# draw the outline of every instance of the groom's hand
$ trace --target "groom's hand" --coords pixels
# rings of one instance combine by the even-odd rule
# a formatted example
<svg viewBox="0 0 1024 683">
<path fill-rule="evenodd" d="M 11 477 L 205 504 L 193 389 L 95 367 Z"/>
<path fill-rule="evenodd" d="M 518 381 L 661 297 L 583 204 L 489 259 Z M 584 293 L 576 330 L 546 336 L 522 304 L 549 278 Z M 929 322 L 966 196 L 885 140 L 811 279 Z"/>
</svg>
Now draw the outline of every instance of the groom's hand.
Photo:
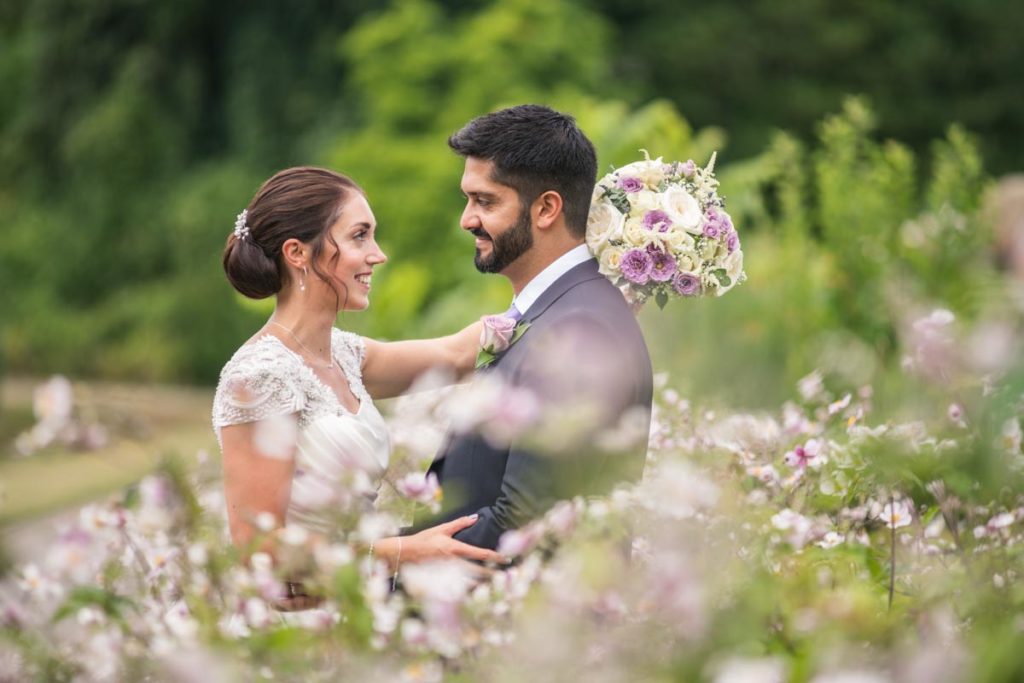
<svg viewBox="0 0 1024 683">
<path fill-rule="evenodd" d="M 401 561 L 417 562 L 426 560 L 458 558 L 503 565 L 508 561 L 495 551 L 467 544 L 453 538 L 454 534 L 475 524 L 479 516 L 475 515 L 466 516 L 429 528 L 418 533 L 404 538 Z"/>
</svg>

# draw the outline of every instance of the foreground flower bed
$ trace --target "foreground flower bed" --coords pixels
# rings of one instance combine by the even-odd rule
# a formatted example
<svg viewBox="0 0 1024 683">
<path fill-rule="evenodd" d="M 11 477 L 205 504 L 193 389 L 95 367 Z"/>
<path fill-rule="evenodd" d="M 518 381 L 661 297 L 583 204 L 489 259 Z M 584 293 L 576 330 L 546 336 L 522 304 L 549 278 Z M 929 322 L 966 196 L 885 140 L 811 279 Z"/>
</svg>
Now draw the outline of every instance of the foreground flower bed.
<svg viewBox="0 0 1024 683">
<path fill-rule="evenodd" d="M 4 595 L 0 617 L 0 680 L 502 680 L 859 681 L 1013 681 L 1024 675 L 1024 591 L 1020 575 L 1024 522 L 1019 385 L 1011 372 L 974 379 L 966 370 L 957 382 L 922 383 L 914 415 L 897 419 L 876 414 L 870 387 L 833 391 L 817 372 L 802 380 L 793 399 L 774 414 L 717 413 L 692 406 L 661 379 L 645 480 L 602 499 L 562 501 L 541 522 L 503 537 L 500 550 L 517 561 L 508 569 L 482 574 L 465 563 L 404 564 L 397 577 L 354 548 L 393 532 L 412 505 L 436 502 L 434 483 L 406 473 L 395 477 L 394 495 L 371 512 L 359 506 L 361 479 L 357 474 L 324 502 L 338 508 L 338 533 L 309 551 L 310 536 L 300 528 L 278 530 L 284 542 L 276 563 L 260 553 L 244 566 L 225 538 L 216 462 L 188 474 L 173 463 L 121 497 L 83 509 L 76 524 L 60 533 L 46 559 L 18 570 L 19 595 Z M 406 468 L 430 451 L 438 411 L 461 404 L 409 400 L 394 415 L 396 441 L 407 454 Z M 908 371 L 924 378 L 951 321 L 932 316 L 905 364 Z M 318 609 L 282 615 L 270 606 L 283 594 L 282 576 L 297 577 L 326 600 Z M 524 411 L 496 410 L 490 430 L 514 430 Z"/>
</svg>

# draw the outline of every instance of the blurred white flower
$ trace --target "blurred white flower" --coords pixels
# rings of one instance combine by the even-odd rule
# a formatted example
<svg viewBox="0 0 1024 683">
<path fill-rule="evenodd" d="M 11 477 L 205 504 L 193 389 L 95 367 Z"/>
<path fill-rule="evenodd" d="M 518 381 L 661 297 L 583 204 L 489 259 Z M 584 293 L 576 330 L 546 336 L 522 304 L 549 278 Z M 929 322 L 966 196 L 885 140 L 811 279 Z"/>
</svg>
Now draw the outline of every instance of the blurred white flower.
<svg viewBox="0 0 1024 683">
<path fill-rule="evenodd" d="M 845 536 L 842 534 L 835 531 L 829 531 L 815 544 L 825 549 L 830 549 L 836 547 L 845 541 Z"/>
<path fill-rule="evenodd" d="M 396 519 L 389 514 L 383 513 L 370 513 L 365 515 L 358 521 L 357 534 L 360 539 L 367 543 L 374 542 L 382 538 L 397 534 L 399 529 L 399 525 Z"/>
<path fill-rule="evenodd" d="M 671 460 L 661 464 L 646 474 L 641 484 L 639 498 L 644 504 L 672 518 L 681 519 L 692 517 L 698 510 L 709 508 L 717 502 L 719 495 L 719 489 L 713 482 L 686 461 L 680 460 Z"/>
<path fill-rule="evenodd" d="M 822 374 L 819 370 L 815 370 L 810 374 L 800 379 L 797 385 L 798 391 L 802 399 L 808 403 L 815 402 L 823 398 L 824 392 L 824 386 Z"/>
<path fill-rule="evenodd" d="M 351 563 L 354 559 L 354 552 L 350 546 L 341 544 L 335 544 L 319 543 L 314 550 L 314 558 L 320 570 L 328 574 L 332 574 L 342 567 Z"/>
<path fill-rule="evenodd" d="M 986 525 L 989 530 L 994 531 L 1008 527 L 1016 521 L 1015 514 L 1008 512 L 1003 512 L 991 518 Z"/>
<path fill-rule="evenodd" d="M 785 662 L 778 658 L 769 657 L 760 659 L 738 658 L 732 658 L 713 667 L 714 673 L 714 683 L 784 683 L 786 679 L 786 669 Z"/>
<path fill-rule="evenodd" d="M 197 567 L 205 567 L 209 559 L 209 554 L 206 546 L 201 543 L 192 543 L 187 550 L 187 556 L 190 563 Z"/>
<path fill-rule="evenodd" d="M 287 545 L 299 547 L 305 546 L 310 537 L 309 531 L 304 527 L 293 524 L 289 524 L 280 532 L 279 537 L 282 542 Z"/>
<path fill-rule="evenodd" d="M 912 509 L 908 504 L 902 501 L 898 501 L 893 504 L 889 503 L 885 504 L 878 517 L 888 528 L 892 529 L 905 527 L 911 524 L 912 518 Z"/>
<path fill-rule="evenodd" d="M 252 597 L 246 600 L 244 604 L 244 613 L 247 624 L 253 628 L 260 629 L 265 628 L 272 623 L 272 614 L 266 602 L 260 598 Z"/>
<path fill-rule="evenodd" d="M 441 491 L 436 474 L 432 472 L 428 473 L 412 472 L 403 477 L 396 482 L 396 488 L 400 494 L 419 503 L 434 506 L 440 505 Z"/>
<path fill-rule="evenodd" d="M 193 640 L 198 635 L 199 629 L 199 624 L 192 616 L 185 602 L 180 600 L 169 608 L 164 616 L 164 623 L 172 634 L 177 638 L 183 640 Z"/>
<path fill-rule="evenodd" d="M 773 528 L 788 532 L 784 540 L 796 550 L 801 550 L 812 537 L 814 526 L 812 520 L 799 513 L 787 508 L 774 515 L 771 520 Z"/>
<path fill-rule="evenodd" d="M 253 445 L 259 454 L 272 459 L 290 459 L 293 455 L 298 433 L 298 419 L 294 414 L 267 417 L 255 423 L 253 430 Z"/>
<path fill-rule="evenodd" d="M 277 519 L 274 514 L 265 511 L 257 514 L 255 519 L 255 523 L 258 530 L 263 533 L 268 533 L 274 530 L 277 526 Z"/>
<path fill-rule="evenodd" d="M 402 564 L 400 571 L 403 587 L 413 596 L 429 602 L 445 602 L 456 603 L 464 598 L 475 583 L 474 565 L 462 560 L 434 560 L 429 562 Z"/>
</svg>

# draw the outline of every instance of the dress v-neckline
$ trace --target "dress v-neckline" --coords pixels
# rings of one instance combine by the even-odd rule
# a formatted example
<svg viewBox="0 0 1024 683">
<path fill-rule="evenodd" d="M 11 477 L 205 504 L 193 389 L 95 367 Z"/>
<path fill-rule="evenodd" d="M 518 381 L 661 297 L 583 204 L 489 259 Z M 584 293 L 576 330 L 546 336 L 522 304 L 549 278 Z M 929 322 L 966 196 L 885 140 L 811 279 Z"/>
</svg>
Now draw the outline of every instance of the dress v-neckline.
<svg viewBox="0 0 1024 683">
<path fill-rule="evenodd" d="M 362 397 L 358 395 L 353 387 L 353 382 L 345 364 L 340 361 L 335 354 L 334 335 L 332 330 L 331 347 L 331 357 L 333 361 L 341 370 L 352 396 L 357 402 L 357 407 L 355 411 L 350 410 L 342 401 L 335 390 L 322 379 L 302 355 L 287 346 L 282 339 L 271 333 L 267 332 L 256 341 L 269 337 L 291 354 L 296 357 L 302 366 L 311 376 L 313 380 L 328 394 L 332 397 L 339 408 L 348 416 L 356 417 L 362 413 L 365 401 Z"/>
</svg>

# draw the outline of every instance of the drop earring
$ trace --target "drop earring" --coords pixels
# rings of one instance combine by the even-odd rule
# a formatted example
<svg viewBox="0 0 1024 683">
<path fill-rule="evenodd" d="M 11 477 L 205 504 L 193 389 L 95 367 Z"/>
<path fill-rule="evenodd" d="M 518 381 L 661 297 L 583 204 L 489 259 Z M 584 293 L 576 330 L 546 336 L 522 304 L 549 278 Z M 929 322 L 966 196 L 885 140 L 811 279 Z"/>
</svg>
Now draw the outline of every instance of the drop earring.
<svg viewBox="0 0 1024 683">
<path fill-rule="evenodd" d="M 300 291 L 304 292 L 306 288 L 305 285 L 305 277 L 308 275 L 306 267 L 303 267 L 303 275 L 300 279 Z"/>
</svg>

